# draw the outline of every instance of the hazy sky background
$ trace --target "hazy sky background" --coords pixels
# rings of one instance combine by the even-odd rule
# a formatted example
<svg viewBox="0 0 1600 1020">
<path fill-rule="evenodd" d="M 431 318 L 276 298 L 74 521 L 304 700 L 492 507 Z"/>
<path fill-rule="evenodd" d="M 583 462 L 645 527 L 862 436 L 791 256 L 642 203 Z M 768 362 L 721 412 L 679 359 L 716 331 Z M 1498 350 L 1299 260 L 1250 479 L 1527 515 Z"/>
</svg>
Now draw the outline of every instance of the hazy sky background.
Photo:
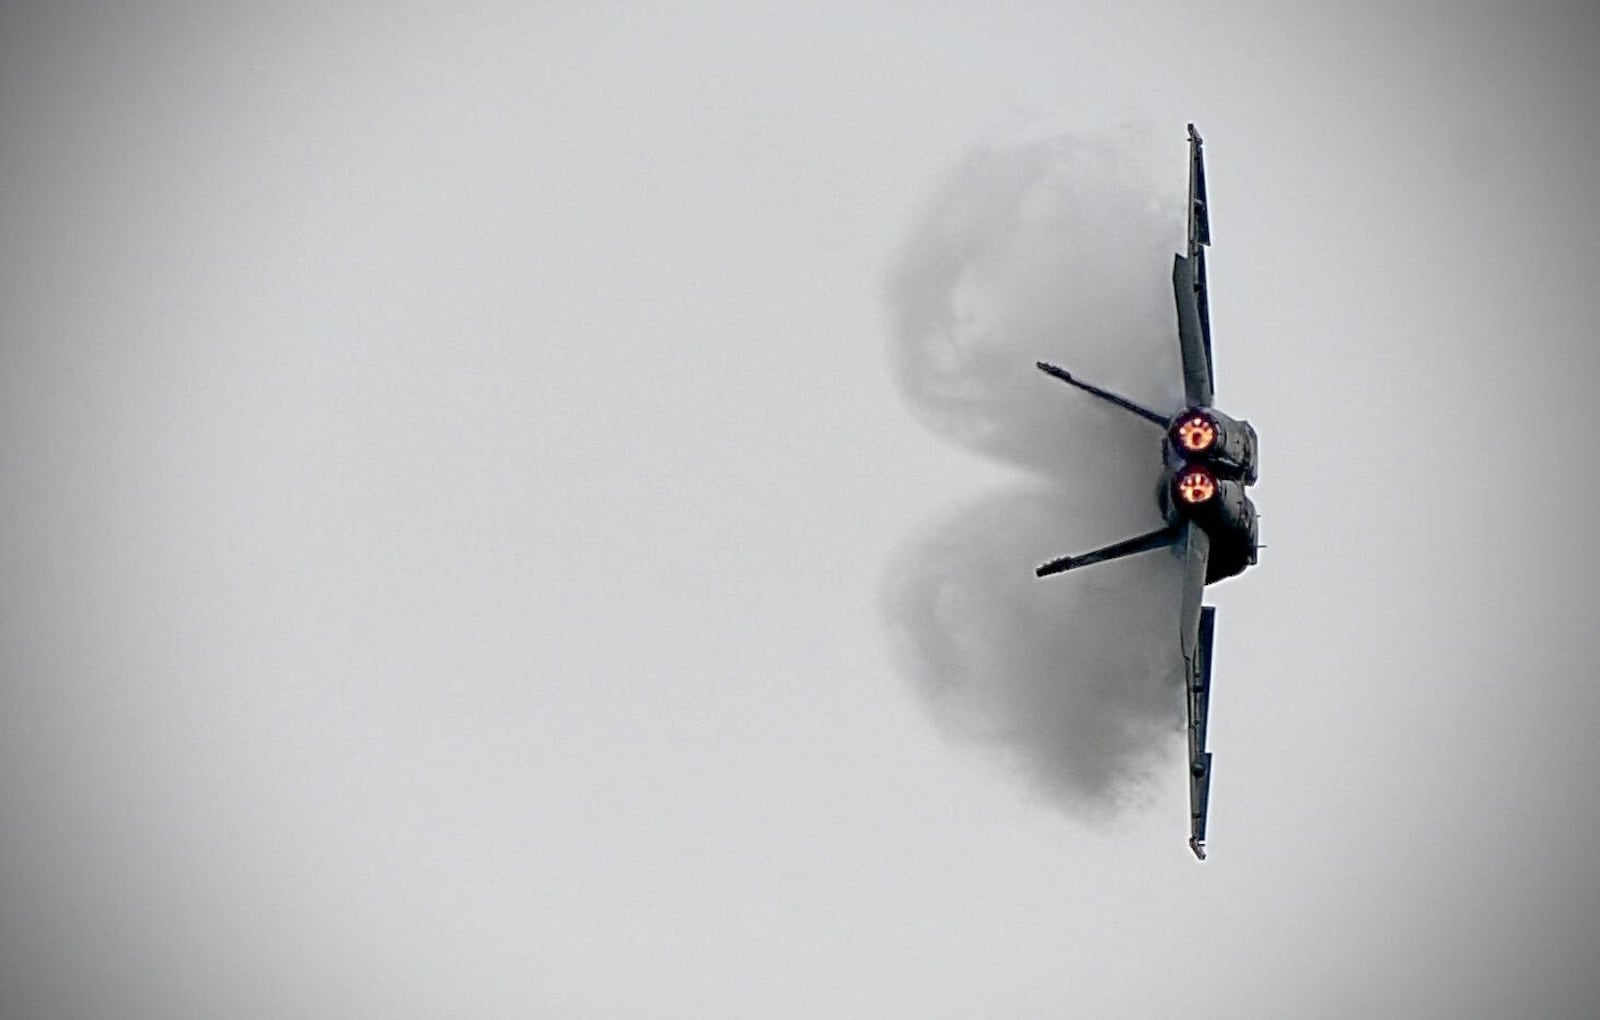
<svg viewBox="0 0 1600 1020">
<path fill-rule="evenodd" d="M 1600 1012 L 1600 863 L 1594 418 L 1600 18 L 1567 5 L 809 4 L 637 5 L 6 5 L 0 13 L 0 472 L 0 1005 L 17 1017 L 1588 1017 Z M 1210 263 L 1220 403 L 1261 430 L 1264 566 L 1219 588 L 1211 859 L 1189 856 L 1183 764 L 1172 753 L 1120 814 L 1075 810 L 994 746 L 954 739 L 894 657 L 885 607 L 898 570 L 980 505 L 1004 523 L 1021 472 L 946 442 L 907 405 L 895 367 L 894 273 L 967 158 L 1052 137 L 1125 138 L 1129 181 L 1181 188 L 1189 119 L 1207 135 L 1215 245 Z M 1109 538 L 1064 519 L 1055 554 Z M 1089 366 L 1117 382 L 1116 348 L 1089 344 Z M 1112 599 L 1138 570 L 1093 581 Z"/>
</svg>

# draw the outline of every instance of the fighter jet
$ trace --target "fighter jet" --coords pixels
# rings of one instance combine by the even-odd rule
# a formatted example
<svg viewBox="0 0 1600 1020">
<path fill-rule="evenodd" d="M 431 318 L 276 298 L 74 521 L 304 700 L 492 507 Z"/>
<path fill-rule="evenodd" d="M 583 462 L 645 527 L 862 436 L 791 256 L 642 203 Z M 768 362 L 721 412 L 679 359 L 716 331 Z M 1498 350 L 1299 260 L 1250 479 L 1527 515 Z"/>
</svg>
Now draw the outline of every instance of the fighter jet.
<svg viewBox="0 0 1600 1020">
<path fill-rule="evenodd" d="M 1041 577 L 1167 547 L 1184 563 L 1184 580 L 1178 615 L 1178 640 L 1186 665 L 1191 831 L 1189 844 L 1198 859 L 1204 859 L 1212 755 L 1206 749 L 1215 608 L 1202 605 L 1204 585 L 1237 575 L 1258 561 L 1258 517 L 1246 489 L 1257 480 L 1257 432 L 1248 422 L 1228 417 L 1213 406 L 1215 385 L 1205 260 L 1210 237 L 1202 138 L 1190 123 L 1187 252 L 1175 255 L 1172 275 L 1186 406 L 1175 414 L 1162 413 L 1077 378 L 1055 365 L 1038 361 L 1038 369 L 1149 422 L 1161 430 L 1164 467 L 1156 498 L 1166 524 L 1160 529 L 1075 556 L 1062 556 L 1035 569 Z"/>
</svg>

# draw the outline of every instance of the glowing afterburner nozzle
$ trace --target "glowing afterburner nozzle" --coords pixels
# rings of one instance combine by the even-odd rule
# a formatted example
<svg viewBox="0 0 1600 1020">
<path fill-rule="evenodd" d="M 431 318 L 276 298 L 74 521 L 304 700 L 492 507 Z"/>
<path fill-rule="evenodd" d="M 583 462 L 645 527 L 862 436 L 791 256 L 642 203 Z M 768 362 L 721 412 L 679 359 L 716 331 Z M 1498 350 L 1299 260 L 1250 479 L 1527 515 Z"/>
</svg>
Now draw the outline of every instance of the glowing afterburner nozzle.
<svg viewBox="0 0 1600 1020">
<path fill-rule="evenodd" d="M 1217 487 L 1215 479 L 1208 470 L 1198 467 L 1191 467 L 1178 475 L 1175 484 L 1177 495 L 1182 502 L 1191 505 L 1203 504 L 1215 496 Z"/>
<path fill-rule="evenodd" d="M 1175 428 L 1174 435 L 1180 448 L 1185 452 L 1196 454 L 1204 452 L 1215 444 L 1218 434 L 1216 425 L 1208 416 L 1198 413 L 1186 417 Z"/>
</svg>

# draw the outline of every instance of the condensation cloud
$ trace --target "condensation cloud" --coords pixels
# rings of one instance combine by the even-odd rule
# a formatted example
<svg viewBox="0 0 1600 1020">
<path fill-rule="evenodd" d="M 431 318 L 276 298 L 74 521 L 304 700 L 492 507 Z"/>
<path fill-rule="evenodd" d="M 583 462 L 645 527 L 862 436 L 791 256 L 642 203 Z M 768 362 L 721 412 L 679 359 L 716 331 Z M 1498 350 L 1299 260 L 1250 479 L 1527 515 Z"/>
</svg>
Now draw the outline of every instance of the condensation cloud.
<svg viewBox="0 0 1600 1020">
<path fill-rule="evenodd" d="M 1047 559 L 1159 526 L 1154 493 L 1162 466 L 1150 426 L 1037 373 L 1034 362 L 1048 359 L 1163 410 L 1181 406 L 1181 389 L 1168 273 L 1180 223 L 1177 187 L 1157 186 L 1143 170 L 1146 142 L 1124 133 L 987 144 L 960 159 L 913 226 L 890 275 L 891 355 L 902 391 L 917 418 L 940 436 L 1031 473 L 1032 483 L 987 496 L 901 552 L 888 571 L 885 606 L 901 663 L 948 733 L 985 745 L 1057 803 L 1097 816 L 1135 799 L 1180 732 L 1182 707 L 1176 634 L 1177 563 L 1159 552 L 1072 577 L 1036 580 L 1031 568 Z"/>
</svg>

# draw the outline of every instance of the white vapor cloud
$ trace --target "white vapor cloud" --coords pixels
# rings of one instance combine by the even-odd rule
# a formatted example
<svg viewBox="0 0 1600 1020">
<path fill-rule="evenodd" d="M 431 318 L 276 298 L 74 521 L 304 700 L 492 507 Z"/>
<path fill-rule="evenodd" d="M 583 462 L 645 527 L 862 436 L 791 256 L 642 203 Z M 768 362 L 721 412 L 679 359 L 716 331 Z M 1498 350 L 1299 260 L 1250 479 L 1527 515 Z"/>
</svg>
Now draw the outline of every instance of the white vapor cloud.
<svg viewBox="0 0 1600 1020">
<path fill-rule="evenodd" d="M 892 359 L 904 395 L 916 416 L 938 435 L 1036 475 L 1032 484 L 989 496 L 901 553 L 889 569 L 884 602 L 902 665 L 949 733 L 989 746 L 1054 801 L 1092 816 L 1134 800 L 1181 728 L 1180 661 L 1174 636 L 1179 577 L 1175 558 L 1156 552 L 1082 574 L 1037 580 L 1031 569 L 1044 560 L 1160 526 L 1154 495 L 1162 465 L 1151 426 L 1036 372 L 1035 361 L 1050 360 L 1163 411 L 1179 409 L 1181 397 L 1169 273 L 1182 202 L 1142 174 L 1138 138 L 1124 134 L 984 144 L 959 161 L 914 226 L 891 273 Z M 1171 177 L 1181 179 L 1183 164 L 1174 146 Z"/>
</svg>

